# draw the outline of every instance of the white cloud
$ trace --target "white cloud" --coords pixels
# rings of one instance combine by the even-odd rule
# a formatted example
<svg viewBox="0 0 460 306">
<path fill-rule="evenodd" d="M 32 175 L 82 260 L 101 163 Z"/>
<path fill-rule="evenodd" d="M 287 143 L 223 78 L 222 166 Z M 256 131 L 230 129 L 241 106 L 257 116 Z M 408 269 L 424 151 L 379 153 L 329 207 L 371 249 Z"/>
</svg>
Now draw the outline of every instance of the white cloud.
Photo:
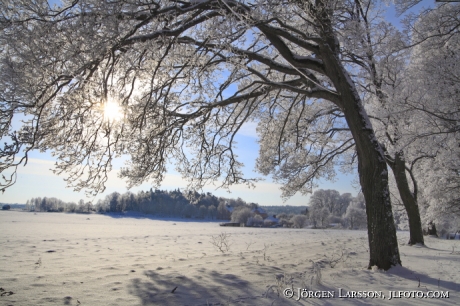
<svg viewBox="0 0 460 306">
<path fill-rule="evenodd" d="M 242 126 L 238 132 L 239 135 L 246 136 L 254 138 L 258 138 L 257 131 L 256 133 L 257 123 L 255 122 L 245 122 Z"/>
<path fill-rule="evenodd" d="M 34 158 L 28 158 L 27 165 L 23 166 L 24 165 L 20 165 L 17 170 L 18 175 L 25 175 L 30 174 L 35 175 L 54 175 L 54 174 L 51 170 L 54 166 L 54 162 L 49 160 L 40 159 Z M 6 173 L 11 173 L 11 171 L 7 171 Z"/>
</svg>

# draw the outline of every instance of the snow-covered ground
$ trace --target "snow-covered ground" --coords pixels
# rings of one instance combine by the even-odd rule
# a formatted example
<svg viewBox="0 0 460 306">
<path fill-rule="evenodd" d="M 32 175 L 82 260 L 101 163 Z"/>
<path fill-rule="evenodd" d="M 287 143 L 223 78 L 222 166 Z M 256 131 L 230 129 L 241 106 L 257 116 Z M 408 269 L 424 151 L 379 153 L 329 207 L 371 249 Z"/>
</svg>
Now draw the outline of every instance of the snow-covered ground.
<svg viewBox="0 0 460 306">
<path fill-rule="evenodd" d="M 185 222 L 181 220 L 158 220 L 140 215 L 122 217 L 114 215 L 46 213 L 33 213 L 13 211 L 0 211 L 0 305 L 307 305 L 368 305 L 460 305 L 460 241 L 425 237 L 427 247 L 405 245 L 408 239 L 408 232 L 398 232 L 402 265 L 387 272 L 367 269 L 368 257 L 367 235 L 365 231 L 266 228 L 237 228 L 221 227 L 215 222 Z M 229 234 L 230 252 L 222 253 L 212 243 L 212 235 Z M 447 291 L 450 297 L 434 299 L 418 297 L 405 298 L 404 295 L 445 295 Z M 343 297 L 369 293 L 378 298 Z M 311 297 L 298 299 L 298 292 Z M 295 295 L 289 300 L 282 293 L 291 294 Z M 389 299 L 396 294 L 402 297 Z M 301 292 L 305 288 L 312 293 Z"/>
</svg>

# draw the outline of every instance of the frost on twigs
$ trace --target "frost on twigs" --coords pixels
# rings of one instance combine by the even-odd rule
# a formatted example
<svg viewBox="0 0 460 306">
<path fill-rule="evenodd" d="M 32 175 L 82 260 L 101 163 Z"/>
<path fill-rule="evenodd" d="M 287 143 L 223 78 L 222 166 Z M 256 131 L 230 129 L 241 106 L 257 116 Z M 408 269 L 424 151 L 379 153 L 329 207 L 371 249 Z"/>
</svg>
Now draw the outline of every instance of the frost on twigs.
<svg viewBox="0 0 460 306">
<path fill-rule="evenodd" d="M 234 184 L 245 184 L 251 187 L 257 178 L 244 176 L 242 163 L 237 154 L 237 135 L 248 121 L 259 124 L 263 155 L 259 161 L 260 172 L 273 174 L 279 182 L 288 183 L 285 194 L 289 196 L 297 191 L 308 192 L 314 187 L 308 182 L 323 176 L 332 178 L 337 157 L 354 146 L 338 106 L 339 96 L 325 70 L 316 40 L 318 29 L 305 20 L 314 20 L 313 12 L 300 4 L 257 1 L 248 5 L 238 1 L 144 2 L 65 1 L 51 8 L 46 2 L 36 4 L 18 0 L 14 5 L 1 7 L 1 45 L 8 46 L 1 51 L 0 72 L 0 136 L 11 135 L 11 141 L 0 153 L 0 170 L 12 169 L 27 162 L 27 153 L 34 149 L 51 151 L 57 162 L 55 168 L 56 174 L 65 174 L 67 184 L 76 190 L 87 189 L 93 194 L 103 192 L 115 158 L 122 156 L 129 157 L 119 173 L 130 188 L 149 180 L 155 188 L 162 182 L 169 162 L 173 162 L 182 176 L 189 180 L 189 188 L 198 189 L 213 183 L 225 188 Z M 12 118 L 25 112 L 28 116 L 16 137 L 11 128 Z M 14 184 L 15 176 L 8 178 L 6 174 L 0 189 Z M 287 38 L 284 47 L 276 43 L 281 37 Z M 292 173 L 299 164 L 301 168 L 298 174 Z M 112 99 L 117 108 L 108 108 Z M 293 52 L 284 52 L 286 46 Z"/>
<path fill-rule="evenodd" d="M 344 263 L 348 258 L 348 253 L 344 250 L 342 249 L 340 252 L 334 253 L 330 255 L 326 255 L 326 253 L 324 256 L 327 263 L 331 268 L 333 268 L 339 263 Z"/>
<path fill-rule="evenodd" d="M 230 238 L 231 235 L 227 233 L 223 232 L 220 234 L 215 236 L 211 236 L 211 244 L 217 249 L 221 252 L 224 253 L 229 252 L 230 250 L 231 243 Z"/>
</svg>

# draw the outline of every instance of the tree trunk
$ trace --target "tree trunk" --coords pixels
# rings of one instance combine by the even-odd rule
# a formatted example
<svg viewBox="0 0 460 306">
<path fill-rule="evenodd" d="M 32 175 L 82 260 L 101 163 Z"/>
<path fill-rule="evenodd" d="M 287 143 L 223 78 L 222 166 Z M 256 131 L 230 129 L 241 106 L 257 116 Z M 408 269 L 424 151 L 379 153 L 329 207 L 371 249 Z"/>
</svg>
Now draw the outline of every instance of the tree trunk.
<svg viewBox="0 0 460 306">
<path fill-rule="evenodd" d="M 333 51 L 339 46 L 331 46 L 331 39 L 328 44 L 320 45 L 327 74 L 331 79 L 336 89 L 341 95 L 342 109 L 355 142 L 358 156 L 358 169 L 360 182 L 366 203 L 366 208 L 370 259 L 368 267 L 376 266 L 380 269 L 387 270 L 393 266 L 401 264 L 391 204 L 388 182 L 388 175 L 387 166 L 382 149 L 377 140 L 370 122 L 354 84 L 339 60 L 338 53 Z"/>
<path fill-rule="evenodd" d="M 380 269 L 388 270 L 392 266 L 401 264 L 391 203 L 388 182 L 388 174 L 387 167 L 382 150 L 378 144 L 366 113 L 362 104 L 358 97 L 353 98 L 344 96 L 344 109 L 345 117 L 352 133 L 356 144 L 358 159 L 358 169 L 360 182 L 366 203 L 366 208 L 370 259 L 368 267 L 376 266 Z M 355 110 L 346 111 L 351 108 Z"/>
<path fill-rule="evenodd" d="M 393 266 L 401 264 L 389 191 L 387 166 L 383 151 L 375 136 L 371 123 L 365 110 L 354 83 L 340 61 L 340 48 L 338 40 L 335 36 L 331 22 L 332 11 L 324 0 L 316 0 L 316 4 L 319 9 L 315 11 L 319 32 L 322 40 L 318 42 L 319 50 L 324 63 L 326 75 L 330 78 L 341 98 L 338 104 L 344 114 L 346 121 L 354 139 L 358 157 L 358 169 L 360 182 L 366 203 L 366 208 L 370 259 L 368 267 L 376 266 L 380 269 L 387 270 Z"/>
<path fill-rule="evenodd" d="M 424 244 L 420 216 L 415 194 L 411 194 L 405 171 L 405 162 L 403 153 L 401 152 L 396 155 L 394 164 L 389 166 L 392 168 L 397 184 L 400 195 L 403 202 L 409 219 L 410 237 L 409 244 L 412 245 L 416 243 L 420 243 Z M 388 105 L 387 98 L 382 89 L 382 78 L 378 75 L 376 66 L 375 64 L 373 51 L 371 47 L 372 43 L 369 26 L 366 18 L 365 23 L 367 31 L 367 40 L 370 50 L 367 54 L 370 65 L 371 75 L 376 91 L 376 95 L 382 106 L 385 107 Z M 397 130 L 397 124 L 394 124 L 394 119 L 390 119 L 390 123 L 393 123 Z M 397 139 L 393 139 L 393 146 Z M 395 167 L 397 168 L 395 172 Z"/>
<path fill-rule="evenodd" d="M 397 185 L 398 190 L 402 201 L 406 210 L 408 217 L 409 224 L 410 238 L 408 242 L 409 245 L 413 245 L 417 243 L 424 244 L 423 232 L 422 227 L 419 209 L 417 204 L 416 195 L 410 191 L 409 185 L 406 174 L 404 154 L 403 152 L 399 152 L 395 154 L 395 158 L 393 164 L 390 163 Z"/>
</svg>

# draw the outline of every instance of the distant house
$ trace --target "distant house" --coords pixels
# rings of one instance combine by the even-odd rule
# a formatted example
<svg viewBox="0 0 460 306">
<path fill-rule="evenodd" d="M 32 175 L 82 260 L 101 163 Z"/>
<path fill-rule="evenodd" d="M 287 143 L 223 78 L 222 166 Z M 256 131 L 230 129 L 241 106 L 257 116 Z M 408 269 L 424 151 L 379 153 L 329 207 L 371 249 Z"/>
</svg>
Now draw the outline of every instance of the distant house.
<svg viewBox="0 0 460 306">
<path fill-rule="evenodd" d="M 265 210 L 259 207 L 257 207 L 255 208 L 251 211 L 254 216 L 257 215 L 261 216 L 264 221 L 268 216 L 268 215 L 265 211 Z"/>
<path fill-rule="evenodd" d="M 280 220 L 277 217 L 276 219 L 276 215 L 272 215 L 274 216 L 268 216 L 268 217 L 264 219 L 264 226 L 271 226 L 278 225 Z"/>
</svg>

